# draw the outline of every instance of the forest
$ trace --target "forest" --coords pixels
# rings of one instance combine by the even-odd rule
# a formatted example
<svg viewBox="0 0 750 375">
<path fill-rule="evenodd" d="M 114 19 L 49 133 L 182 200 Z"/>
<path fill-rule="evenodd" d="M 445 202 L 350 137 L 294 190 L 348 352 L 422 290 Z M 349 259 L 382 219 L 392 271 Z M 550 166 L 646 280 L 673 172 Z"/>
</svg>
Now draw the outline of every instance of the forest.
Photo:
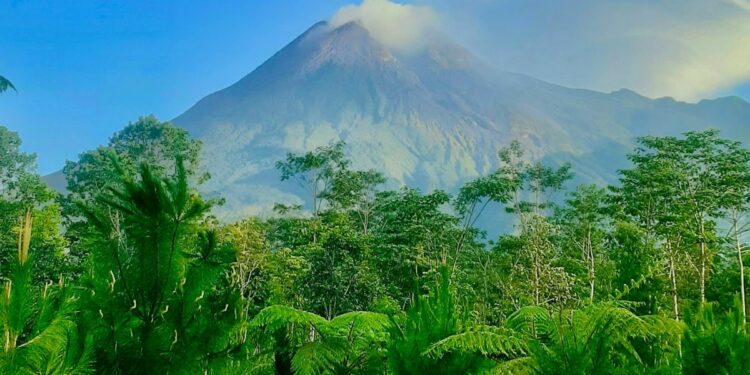
<svg viewBox="0 0 750 375">
<path fill-rule="evenodd" d="M 201 168 L 201 143 L 179 128 L 148 115 L 126 126 L 105 145 L 83 153 L 63 167 L 68 189 L 63 195 L 50 189 L 36 172 L 35 155 L 21 152 L 19 135 L 0 127 L 0 323 L 3 331 L 0 372 L 7 374 L 718 374 L 750 374 L 750 343 L 744 273 L 750 225 L 750 151 L 739 141 L 725 139 L 715 130 L 637 139 L 626 169 L 616 171 L 618 181 L 611 186 L 591 184 L 573 186 L 574 171 L 569 164 L 547 165 L 533 159 L 518 141 L 497 149 L 496 170 L 466 183 L 454 193 L 393 187 L 379 170 L 355 170 L 347 156 L 357 152 L 340 142 L 280 158 L 275 165 L 281 179 L 307 195 L 307 205 L 278 202 L 273 215 L 251 216 L 230 224 L 213 217 L 211 208 L 222 204 L 222 197 L 202 197 L 198 188 L 212 176 Z M 477 225 L 489 216 L 513 225 L 498 235 Z"/>
</svg>

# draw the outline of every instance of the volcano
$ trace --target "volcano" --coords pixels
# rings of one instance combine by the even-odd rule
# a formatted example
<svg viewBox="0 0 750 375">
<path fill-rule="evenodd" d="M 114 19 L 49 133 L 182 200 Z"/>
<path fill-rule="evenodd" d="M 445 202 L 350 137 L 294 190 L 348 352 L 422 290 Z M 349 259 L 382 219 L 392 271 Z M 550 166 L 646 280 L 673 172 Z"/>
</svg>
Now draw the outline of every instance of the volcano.
<svg viewBox="0 0 750 375">
<path fill-rule="evenodd" d="M 651 99 L 625 89 L 610 93 L 563 87 L 520 74 L 499 71 L 481 61 L 463 47 L 436 31 L 425 37 L 420 46 L 408 51 L 390 49 L 375 39 L 360 23 L 352 22 L 335 27 L 323 21 L 315 25 L 238 82 L 206 97 L 172 121 L 203 141 L 205 168 L 212 172 L 212 179 L 201 188 L 209 196 L 224 196 L 226 203 L 216 214 L 225 220 L 268 213 L 275 202 L 304 203 L 301 193 L 293 184 L 281 182 L 273 164 L 290 152 L 303 152 L 339 139 L 345 141 L 355 169 L 375 169 L 384 173 L 392 186 L 407 185 L 426 190 L 437 188 L 452 191 L 469 179 L 493 170 L 497 164 L 497 150 L 515 140 L 522 142 L 530 157 L 554 164 L 570 161 L 579 181 L 612 183 L 618 169 L 627 165 L 625 156 L 640 135 L 674 135 L 693 130 L 718 128 L 725 138 L 750 140 L 750 104 L 734 96 L 691 103 L 679 102 L 669 98 Z"/>
</svg>

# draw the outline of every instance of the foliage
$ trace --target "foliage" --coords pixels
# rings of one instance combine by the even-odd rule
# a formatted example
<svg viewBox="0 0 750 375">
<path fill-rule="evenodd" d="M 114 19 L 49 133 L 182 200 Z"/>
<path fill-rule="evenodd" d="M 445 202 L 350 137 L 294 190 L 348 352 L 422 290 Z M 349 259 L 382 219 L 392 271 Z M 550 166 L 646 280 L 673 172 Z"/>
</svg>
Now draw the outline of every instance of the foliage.
<svg viewBox="0 0 750 375">
<path fill-rule="evenodd" d="M 327 374 L 378 373 L 382 372 L 385 353 L 384 347 L 387 339 L 387 330 L 391 324 L 387 316 L 372 312 L 350 312 L 328 320 L 315 314 L 279 305 L 266 307 L 251 321 L 250 326 L 265 333 L 275 333 L 280 331 L 289 336 L 275 345 L 291 345 L 291 348 L 284 348 L 293 352 L 290 365 L 295 374 Z"/>
<path fill-rule="evenodd" d="M 282 180 L 295 180 L 310 193 L 311 209 L 282 202 L 274 217 L 250 217 L 232 224 L 219 224 L 209 211 L 218 200 L 205 201 L 195 188 L 208 177 L 199 170 L 200 143 L 168 124 L 146 116 L 114 136 L 108 146 L 86 153 L 66 166 L 69 193 L 59 204 L 34 171 L 34 156 L 20 152 L 18 135 L 0 127 L 0 274 L 5 286 L 0 302 L 3 343 L 0 370 L 7 373 L 334 374 L 519 374 L 748 373 L 747 316 L 744 273 L 750 205 L 750 151 L 710 130 L 676 137 L 643 137 L 629 157 L 633 166 L 620 171 L 618 186 L 584 185 L 564 190 L 573 175 L 568 164 L 553 166 L 529 159 L 518 141 L 499 151 L 497 169 L 466 183 L 455 196 L 440 190 L 425 193 L 406 187 L 389 191 L 380 172 L 352 170 L 342 141 L 301 154 L 291 153 L 277 164 Z M 476 223 L 485 212 L 499 209 L 515 224 L 514 229 L 490 238 Z M 62 225 L 70 247 L 60 234 Z"/>
<path fill-rule="evenodd" d="M 476 341 L 481 341 L 481 336 L 477 337 L 470 334 L 466 329 L 467 318 L 461 316 L 456 306 L 453 294 L 450 290 L 449 270 L 444 265 L 441 270 L 439 282 L 427 297 L 417 296 L 414 304 L 401 322 L 394 318 L 394 326 L 391 330 L 391 339 L 388 350 L 389 364 L 394 374 L 459 374 L 478 373 L 491 367 L 491 362 L 481 352 L 500 352 L 501 345 L 478 347 Z"/>
<path fill-rule="evenodd" d="M 33 265 L 36 252 L 31 250 L 32 236 L 32 212 L 29 208 L 20 224 L 17 252 L 12 264 L 12 269 L 8 278 L 5 282 L 0 300 L 0 323 L 3 333 L 3 346 L 0 355 L 0 370 L 4 373 L 46 373 L 85 374 L 92 373 L 93 351 L 92 337 L 81 331 L 76 322 L 80 314 L 74 309 L 76 298 L 70 287 L 61 279 L 57 285 L 50 282 L 42 287 L 37 287 L 32 283 Z"/>
<path fill-rule="evenodd" d="M 342 169 L 347 169 L 350 163 L 344 156 L 344 142 L 337 142 L 326 146 L 322 146 L 312 151 L 299 155 L 291 153 L 287 154 L 286 160 L 277 162 L 275 167 L 279 170 L 282 181 L 293 179 L 306 190 L 310 197 L 312 215 L 317 215 L 331 197 L 335 179 Z"/>
<path fill-rule="evenodd" d="M 77 202 L 82 201 L 90 205 L 96 204 L 96 198 L 99 193 L 114 187 L 122 172 L 137 177 L 141 164 L 146 163 L 156 173 L 175 177 L 175 161 L 180 159 L 184 163 L 185 171 L 192 183 L 200 183 L 209 178 L 208 174 L 199 174 L 199 156 L 201 145 L 199 141 L 191 139 L 186 130 L 175 127 L 170 122 L 161 122 L 152 115 L 140 118 L 112 136 L 107 145 L 82 153 L 76 161 L 67 161 L 63 170 L 67 183 L 67 196 L 62 201 L 63 220 L 66 227 L 66 236 L 70 243 L 70 254 L 77 262 L 74 273 L 82 272 L 81 266 L 88 252 L 88 245 L 84 241 L 93 235 L 91 226 L 83 220 L 85 216 Z M 120 171 L 111 162 L 111 158 L 117 158 Z"/>
<path fill-rule="evenodd" d="M 747 374 L 750 370 L 750 336 L 744 326 L 741 310 L 740 302 L 737 301 L 736 307 L 724 313 L 720 312 L 711 304 L 704 305 L 693 314 L 687 314 L 685 321 L 686 328 L 682 340 L 682 369 L 684 374 Z"/>
<path fill-rule="evenodd" d="M 12 82 L 10 81 L 6 78 L 2 76 L 0 76 L 0 93 L 7 92 L 5 91 L 11 90 L 16 91 L 16 89 Z"/>
<path fill-rule="evenodd" d="M 60 206 L 55 202 L 56 194 L 46 186 L 34 169 L 36 156 L 19 151 L 21 142 L 18 134 L 0 126 L 0 277 L 7 277 L 15 256 L 14 251 L 17 235 L 18 219 L 24 215 L 28 208 L 32 208 L 35 221 L 35 229 L 30 240 L 36 253 L 32 276 L 35 283 L 42 284 L 58 278 L 60 273 L 66 268 L 67 258 L 63 253 L 66 243 L 59 230 L 61 225 Z"/>
<path fill-rule="evenodd" d="M 635 344 L 639 340 L 648 340 L 655 341 L 665 336 L 674 342 L 679 334 L 679 326 L 666 318 L 655 316 L 638 316 L 627 309 L 616 305 L 607 303 L 590 305 L 582 309 L 552 312 L 536 307 L 530 307 L 521 309 L 509 317 L 506 323 L 508 327 L 521 332 L 533 339 L 530 344 L 528 365 L 530 373 L 547 374 L 607 374 L 640 372 L 650 364 L 644 362 Z"/>
<path fill-rule="evenodd" d="M 97 363 L 100 371 L 130 373 L 181 371 L 200 369 L 209 370 L 214 363 L 233 353 L 241 352 L 243 340 L 237 337 L 236 296 L 226 286 L 225 271 L 234 259 L 232 250 L 219 246 L 215 233 L 204 229 L 205 216 L 212 204 L 203 200 L 189 188 L 187 172 L 182 161 L 177 159 L 175 178 L 163 176 L 146 164 L 142 164 L 137 179 L 128 175 L 114 158 L 112 167 L 120 173 L 118 181 L 96 199 L 96 205 L 81 204 L 89 223 L 97 228 L 99 235 L 92 243 L 91 257 L 83 284 L 90 292 L 85 295 L 87 321 L 95 336 L 98 350 Z"/>
</svg>

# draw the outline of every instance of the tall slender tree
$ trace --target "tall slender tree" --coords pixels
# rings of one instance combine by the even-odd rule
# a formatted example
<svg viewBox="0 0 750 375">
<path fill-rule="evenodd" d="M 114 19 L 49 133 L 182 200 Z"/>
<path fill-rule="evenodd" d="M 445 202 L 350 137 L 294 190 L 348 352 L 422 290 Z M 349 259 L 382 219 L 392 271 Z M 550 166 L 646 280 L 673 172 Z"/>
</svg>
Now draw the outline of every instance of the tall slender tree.
<svg viewBox="0 0 750 375">
<path fill-rule="evenodd" d="M 578 251 L 580 261 L 584 266 L 586 273 L 585 278 L 588 285 L 588 302 L 593 304 L 596 294 L 597 281 L 602 275 L 597 275 L 597 271 L 602 264 L 606 262 L 606 255 L 603 248 L 606 234 L 604 226 L 607 219 L 608 209 L 606 202 L 606 190 L 595 185 L 581 185 L 569 195 L 565 207 L 558 211 L 555 219 L 561 229 L 563 241 L 570 245 Z"/>
<path fill-rule="evenodd" d="M 276 168 L 280 171 L 282 181 L 293 179 L 309 193 L 312 215 L 317 216 L 328 202 L 335 177 L 342 170 L 348 169 L 350 163 L 345 157 L 344 150 L 345 144 L 342 140 L 328 145 L 319 147 L 312 151 L 301 154 L 288 153 L 285 160 L 276 163 Z"/>
</svg>

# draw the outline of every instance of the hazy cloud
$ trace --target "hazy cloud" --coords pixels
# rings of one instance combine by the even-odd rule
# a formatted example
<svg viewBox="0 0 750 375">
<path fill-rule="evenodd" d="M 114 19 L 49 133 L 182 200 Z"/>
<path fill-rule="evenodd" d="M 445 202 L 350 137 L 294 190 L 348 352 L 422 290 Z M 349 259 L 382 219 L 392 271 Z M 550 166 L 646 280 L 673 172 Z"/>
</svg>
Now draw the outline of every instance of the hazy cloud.
<svg viewBox="0 0 750 375">
<path fill-rule="evenodd" d="M 442 22 L 449 32 L 478 51 L 487 60 L 502 69 L 521 72 L 562 85 L 608 91 L 626 87 L 651 97 L 670 96 L 686 101 L 717 95 L 750 80 L 750 0 L 671 0 L 659 1 L 581 0 L 577 1 L 559 0 L 544 1 L 528 0 L 465 0 L 460 3 L 450 0 L 421 1 L 432 6 L 440 13 Z"/>
<path fill-rule="evenodd" d="M 330 23 L 335 27 L 353 21 L 359 21 L 378 40 L 385 45 L 393 48 L 404 49 L 413 48 L 419 45 L 425 31 L 435 26 L 438 18 L 436 12 L 430 7 L 395 3 L 388 0 L 365 0 L 359 5 L 349 5 L 342 8 L 331 18 Z"/>
</svg>

